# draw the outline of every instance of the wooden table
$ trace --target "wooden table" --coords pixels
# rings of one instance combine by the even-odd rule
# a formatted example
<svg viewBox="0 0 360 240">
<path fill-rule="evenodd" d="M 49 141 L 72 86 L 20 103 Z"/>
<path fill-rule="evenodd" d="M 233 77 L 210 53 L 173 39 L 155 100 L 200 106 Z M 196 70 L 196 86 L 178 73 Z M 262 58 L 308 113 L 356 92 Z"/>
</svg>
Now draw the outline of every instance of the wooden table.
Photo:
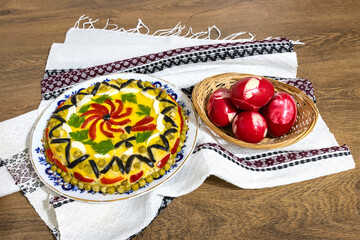
<svg viewBox="0 0 360 240">
<path fill-rule="evenodd" d="M 5 0 L 0 2 L 0 103 L 0 121 L 9 119 L 37 108 L 40 101 L 40 83 L 51 44 L 55 42 L 63 42 L 66 32 L 83 13 L 105 24 L 107 17 L 126 28 L 133 28 L 140 17 L 152 30 L 169 28 L 174 26 L 180 21 L 196 31 L 204 30 L 214 24 L 222 30 L 223 35 L 241 31 L 247 31 L 255 34 L 257 39 L 282 36 L 295 40 L 299 39 L 307 44 L 295 46 L 299 61 L 298 76 L 310 79 L 314 86 L 320 113 L 340 144 L 347 144 L 350 148 L 357 165 L 360 159 L 360 114 L 358 100 L 360 96 L 360 26 L 360 1 L 285 1 L 234 1 L 174 1 L 119 1 L 113 3 L 98 1 L 54 1 L 37 0 L 24 2 L 12 0 Z M 238 188 L 215 177 L 208 178 L 202 186 L 188 195 L 177 198 L 139 235 L 134 239 L 360 239 L 360 174 L 359 167 L 349 171 L 304 182 L 273 188 L 254 190 L 246 190 Z M 48 229 L 22 194 L 18 192 L 0 199 L 0 239 L 53 239 Z"/>
</svg>

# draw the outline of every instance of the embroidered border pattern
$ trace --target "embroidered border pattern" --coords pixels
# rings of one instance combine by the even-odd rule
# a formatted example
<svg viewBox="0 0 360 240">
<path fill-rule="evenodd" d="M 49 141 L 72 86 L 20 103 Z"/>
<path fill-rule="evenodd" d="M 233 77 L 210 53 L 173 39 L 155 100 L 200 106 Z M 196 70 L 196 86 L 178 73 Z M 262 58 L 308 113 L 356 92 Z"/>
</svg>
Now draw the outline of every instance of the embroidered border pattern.
<svg viewBox="0 0 360 240">
<path fill-rule="evenodd" d="M 164 70 L 164 69 L 187 64 L 192 64 L 202 62 L 206 62 L 238 58 L 257 55 L 289 52 L 293 52 L 293 46 L 288 39 L 280 38 L 282 39 L 276 39 L 239 43 L 232 43 L 208 45 L 180 48 L 159 53 L 146 55 L 129 59 L 83 69 L 76 70 L 65 73 L 55 75 L 45 78 L 41 81 L 42 91 L 42 97 L 46 100 L 55 98 L 71 86 L 89 79 L 106 74 L 118 72 L 132 72 L 148 74 Z M 56 70 L 50 70 L 44 74 L 46 75 L 53 72 L 58 73 Z M 65 72 L 68 70 L 60 70 L 60 72 Z"/>
</svg>

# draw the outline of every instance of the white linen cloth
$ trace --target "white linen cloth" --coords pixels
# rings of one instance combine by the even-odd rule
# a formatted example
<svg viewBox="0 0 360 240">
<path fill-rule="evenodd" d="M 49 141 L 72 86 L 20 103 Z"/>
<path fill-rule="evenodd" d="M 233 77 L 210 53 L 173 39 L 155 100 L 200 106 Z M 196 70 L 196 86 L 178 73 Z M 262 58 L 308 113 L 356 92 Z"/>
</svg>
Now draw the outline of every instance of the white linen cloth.
<svg viewBox="0 0 360 240">
<path fill-rule="evenodd" d="M 197 142 L 197 147 L 192 156 L 178 173 L 171 179 L 152 192 L 133 199 L 101 204 L 91 204 L 62 198 L 44 186 L 32 171 L 28 158 L 29 138 L 22 133 L 30 131 L 30 125 L 18 124 L 25 121 L 34 122 L 39 114 L 53 99 L 41 101 L 39 109 L 10 120 L 0 123 L 0 131 L 7 133 L 0 136 L 0 157 L 14 177 L 14 166 L 21 161 L 25 161 L 31 176 L 31 183 L 20 178 L 15 180 L 40 216 L 58 238 L 67 239 L 126 239 L 142 230 L 154 219 L 162 207 L 166 206 L 171 199 L 165 197 L 177 197 L 188 193 L 199 187 L 209 175 L 214 175 L 242 188 L 262 188 L 283 185 L 310 179 L 351 169 L 355 166 L 351 153 L 346 146 L 340 147 L 320 116 L 314 129 L 307 137 L 292 145 L 281 149 L 272 150 L 258 150 L 241 148 L 218 138 L 203 124 L 201 124 Z M 76 27 L 69 30 L 64 43 L 55 43 L 51 48 L 46 66 L 48 72 L 64 69 L 75 69 L 88 67 L 164 51 L 171 49 L 223 42 L 237 42 L 202 39 L 191 39 L 175 36 L 153 36 L 136 33 L 128 33 L 97 29 L 81 29 Z M 180 88 L 187 88 L 209 76 L 225 72 L 242 72 L 287 78 L 296 78 L 297 62 L 295 51 L 268 54 L 262 54 L 212 61 L 207 61 L 170 67 L 150 74 L 171 82 Z M 0 194 L 5 195 L 18 190 L 9 174 L 1 166 Z M 279 159 L 276 169 L 271 170 L 271 157 Z M 294 157 L 291 161 L 279 162 L 285 156 Z M 10 141 L 17 136 L 18 142 Z M 259 164 L 268 164 L 266 168 Z"/>
</svg>

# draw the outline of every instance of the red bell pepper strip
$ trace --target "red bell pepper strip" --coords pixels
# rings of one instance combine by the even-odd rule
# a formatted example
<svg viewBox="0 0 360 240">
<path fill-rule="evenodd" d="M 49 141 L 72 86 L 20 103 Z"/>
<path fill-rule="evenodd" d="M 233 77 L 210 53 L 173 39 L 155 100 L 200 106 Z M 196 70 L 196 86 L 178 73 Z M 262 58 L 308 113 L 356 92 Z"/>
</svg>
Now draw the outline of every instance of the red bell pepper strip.
<svg viewBox="0 0 360 240">
<path fill-rule="evenodd" d="M 62 106 L 64 105 L 65 101 L 64 101 L 56 108 L 58 109 Z"/>
<path fill-rule="evenodd" d="M 123 104 L 122 101 L 117 99 L 118 100 L 115 100 L 119 105 L 116 111 L 112 113 L 111 112 L 111 117 L 113 117 L 117 115 L 122 112 L 123 108 Z"/>
<path fill-rule="evenodd" d="M 142 176 L 143 175 L 143 171 L 141 171 L 133 175 L 131 175 L 129 179 L 130 179 L 130 183 L 137 182 Z"/>
<path fill-rule="evenodd" d="M 80 181 L 88 183 L 93 182 L 94 180 L 90 178 L 87 178 L 83 176 L 79 173 L 78 172 L 74 172 L 74 177 Z"/>
<path fill-rule="evenodd" d="M 133 127 L 140 126 L 147 124 L 153 121 L 154 119 L 154 118 L 150 116 L 147 116 L 145 117 L 141 120 L 136 123 Z"/>
<path fill-rule="evenodd" d="M 45 133 L 45 137 L 48 138 L 49 130 L 49 128 L 46 128 Z"/>
<path fill-rule="evenodd" d="M 98 103 L 92 103 L 91 106 L 92 107 L 97 110 L 101 110 L 99 111 L 103 112 L 104 116 L 105 114 L 109 114 L 109 112 L 108 108 L 105 107 L 105 106 Z"/>
<path fill-rule="evenodd" d="M 178 106 L 178 113 L 180 117 L 181 124 L 180 125 L 180 133 L 182 131 L 184 123 L 183 117 L 181 112 L 181 108 L 179 104 Z"/>
<path fill-rule="evenodd" d="M 172 155 L 173 154 L 176 153 L 178 146 L 179 146 L 180 138 L 177 138 L 173 147 L 171 150 Z"/>
<path fill-rule="evenodd" d="M 170 153 L 169 153 L 164 157 L 156 164 L 158 168 L 163 168 L 168 161 L 170 157 Z"/>
<path fill-rule="evenodd" d="M 93 141 L 96 137 L 96 132 L 97 128 L 96 130 L 96 125 L 99 120 L 102 120 L 99 118 L 95 120 L 91 125 L 89 129 L 89 136 Z"/>
<path fill-rule="evenodd" d="M 132 126 L 131 131 L 151 131 L 156 129 L 156 124 L 148 124 L 150 125 L 140 126 L 133 127 Z"/>
<path fill-rule="evenodd" d="M 100 124 L 100 129 L 102 133 L 106 136 L 110 138 L 112 138 L 115 136 L 110 132 L 106 131 L 104 128 L 105 121 L 102 121 Z"/>
<path fill-rule="evenodd" d="M 113 113 L 115 110 L 115 106 L 113 102 L 109 99 L 106 99 L 104 103 L 108 104 L 111 108 L 110 113 Z"/>
<path fill-rule="evenodd" d="M 100 180 L 102 184 L 112 184 L 120 181 L 124 179 L 124 177 L 120 176 L 115 178 L 110 178 L 102 177 Z"/>
<path fill-rule="evenodd" d="M 124 125 L 131 122 L 131 121 L 130 119 L 126 119 L 122 121 L 118 122 L 113 120 L 114 119 L 110 119 L 106 121 L 112 125 L 121 125 L 119 126 Z"/>
<path fill-rule="evenodd" d="M 82 114 L 81 116 L 94 115 L 99 115 L 97 116 L 101 117 L 107 113 L 104 113 L 103 111 L 96 109 L 92 109 L 94 110 L 89 110 Z"/>
<path fill-rule="evenodd" d="M 68 172 L 67 168 L 58 160 L 55 158 L 50 148 L 49 147 L 46 151 L 46 154 L 49 160 L 50 161 L 54 163 L 55 163 L 55 165 L 63 171 Z"/>
<path fill-rule="evenodd" d="M 124 133 L 124 129 L 120 128 L 112 128 L 110 123 L 108 122 L 106 122 L 106 125 L 108 129 L 109 130 L 113 132 L 119 132 Z"/>
<path fill-rule="evenodd" d="M 84 121 L 81 126 L 81 128 L 85 128 L 92 120 L 96 119 L 100 119 L 103 118 L 99 115 L 94 115 L 92 116 L 91 116 Z"/>
<path fill-rule="evenodd" d="M 132 109 L 133 108 L 129 107 L 127 109 L 126 107 L 126 112 L 122 114 L 118 115 L 114 115 L 113 118 L 116 119 L 122 118 L 128 116 L 132 113 Z"/>
</svg>

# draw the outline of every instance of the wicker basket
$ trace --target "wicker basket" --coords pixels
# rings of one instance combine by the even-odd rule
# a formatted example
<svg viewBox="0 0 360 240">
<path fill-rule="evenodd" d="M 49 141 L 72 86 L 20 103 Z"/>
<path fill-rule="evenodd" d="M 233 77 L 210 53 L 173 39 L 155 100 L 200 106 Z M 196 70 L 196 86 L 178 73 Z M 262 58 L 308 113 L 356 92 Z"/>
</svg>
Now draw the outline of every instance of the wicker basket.
<svg viewBox="0 0 360 240">
<path fill-rule="evenodd" d="M 315 125 L 318 117 L 318 110 L 313 101 L 305 95 L 302 91 L 297 88 L 273 79 L 267 78 L 273 85 L 276 92 L 287 92 L 292 96 L 297 104 L 297 118 L 295 123 L 291 130 L 287 134 L 280 137 L 272 137 L 268 135 L 260 142 L 255 144 L 253 143 L 249 143 L 236 139 L 232 131 L 230 126 L 224 128 L 220 128 L 214 125 L 209 119 L 206 112 L 206 108 L 207 102 L 211 94 L 212 93 L 219 88 L 230 88 L 234 83 L 242 78 L 250 76 L 256 76 L 256 75 L 236 73 L 225 73 L 206 78 L 206 79 L 199 83 L 195 86 L 192 95 L 192 99 L 195 107 L 199 115 L 209 128 L 221 137 L 230 142 L 243 147 L 261 149 L 271 149 L 284 147 L 292 144 L 303 138 L 308 134 L 309 134 Z"/>
</svg>

